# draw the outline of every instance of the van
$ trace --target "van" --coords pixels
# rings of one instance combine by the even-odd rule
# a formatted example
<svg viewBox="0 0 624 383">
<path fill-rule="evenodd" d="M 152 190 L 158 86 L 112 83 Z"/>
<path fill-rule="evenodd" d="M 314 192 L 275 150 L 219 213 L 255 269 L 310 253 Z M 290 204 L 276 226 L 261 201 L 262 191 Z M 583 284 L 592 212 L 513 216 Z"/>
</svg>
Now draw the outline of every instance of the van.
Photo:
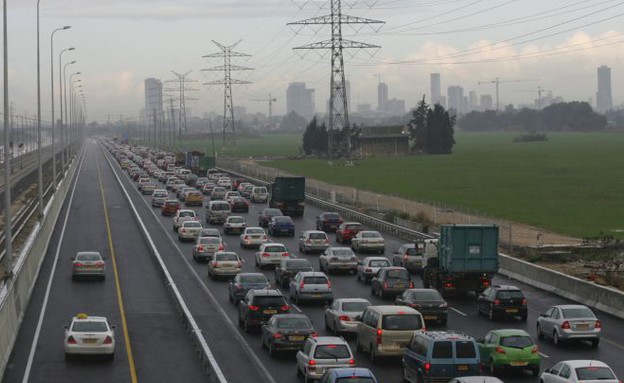
<svg viewBox="0 0 624 383">
<path fill-rule="evenodd" d="M 255 202 L 266 203 L 268 199 L 268 191 L 266 187 L 254 187 L 252 190 L 250 198 L 251 202 Z"/>
<path fill-rule="evenodd" d="M 358 323 L 357 332 L 356 346 L 359 351 L 365 351 L 369 353 L 371 361 L 376 361 L 378 357 L 385 356 L 402 356 L 404 351 L 415 331 L 425 331 L 425 325 L 424 319 L 419 311 L 409 307 L 390 305 L 384 305 L 380 306 L 369 306 L 363 313 Z"/>
<path fill-rule="evenodd" d="M 425 383 L 449 381 L 453 378 L 463 376 L 473 376 L 480 375 L 481 359 L 477 342 L 469 336 L 451 331 L 425 331 L 414 334 L 404 352 L 403 359 L 403 380 L 407 382 L 418 382 Z"/>
<path fill-rule="evenodd" d="M 221 200 L 215 201 L 210 201 L 206 208 L 206 222 L 210 224 L 222 224 L 226 221 L 227 216 L 231 214 L 231 210 L 230 205 L 228 202 Z"/>
</svg>

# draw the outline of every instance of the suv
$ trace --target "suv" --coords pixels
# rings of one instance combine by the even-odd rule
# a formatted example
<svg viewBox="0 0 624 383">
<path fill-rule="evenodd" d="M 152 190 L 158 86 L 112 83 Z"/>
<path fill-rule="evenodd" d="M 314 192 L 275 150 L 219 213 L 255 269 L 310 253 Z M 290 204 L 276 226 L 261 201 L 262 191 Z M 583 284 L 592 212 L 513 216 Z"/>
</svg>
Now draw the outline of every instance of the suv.
<svg viewBox="0 0 624 383">
<path fill-rule="evenodd" d="M 371 279 L 371 295 L 376 295 L 382 299 L 387 296 L 391 295 L 395 296 L 401 294 L 408 289 L 414 288 L 414 284 L 410 277 L 408 272 L 405 268 L 399 267 L 381 267 L 376 276 Z"/>
<path fill-rule="evenodd" d="M 239 302 L 238 319 L 239 324 L 246 332 L 250 331 L 252 327 L 258 327 L 269 320 L 272 315 L 277 314 L 281 314 L 290 312 L 290 308 L 280 290 L 270 289 L 263 289 L 259 290 L 249 290 L 246 296 Z"/>
<path fill-rule="evenodd" d="M 305 381 L 317 380 L 321 378 L 326 371 L 336 368 L 355 367 L 355 361 L 354 356 L 347 342 L 342 337 L 324 336 L 319 337 L 308 337 L 305 343 L 302 350 L 298 351 L 296 356 L 297 362 L 297 375 L 303 375 Z"/>
<path fill-rule="evenodd" d="M 527 301 L 521 290 L 515 286 L 501 285 L 493 285 L 486 289 L 478 296 L 476 305 L 478 314 L 488 315 L 491 320 L 507 317 L 511 318 L 519 316 L 523 322 L 527 320 Z"/>
<path fill-rule="evenodd" d="M 310 271 L 301 271 L 295 275 L 295 277 L 289 282 L 290 298 L 298 304 L 304 300 L 311 301 L 315 300 L 324 302 L 328 304 L 333 302 L 333 295 L 331 283 L 326 275 L 322 272 Z"/>
<path fill-rule="evenodd" d="M 463 376 L 473 376 L 480 375 L 481 362 L 478 345 L 474 339 L 464 334 L 442 331 L 435 331 L 431 332 L 415 332 L 403 354 L 403 381 L 415 383 L 419 382 L 423 383 L 449 381 L 454 377 Z"/>
<path fill-rule="evenodd" d="M 345 222 L 340 225 L 336 231 L 336 242 L 345 244 L 350 243 L 352 238 L 355 237 L 358 232 L 364 230 L 364 228 L 362 224 L 358 222 Z"/>
<path fill-rule="evenodd" d="M 406 268 L 409 272 L 418 272 L 422 271 L 423 261 L 423 254 L 418 251 L 414 243 L 402 244 L 398 249 L 393 252 L 392 258 L 392 262 L 393 266 L 398 266 Z"/>
<path fill-rule="evenodd" d="M 359 351 L 367 351 L 370 355 L 371 361 L 375 362 L 379 356 L 398 356 L 403 355 L 403 352 L 415 331 L 425 331 L 425 323 L 421 314 L 416 310 L 410 307 L 391 305 L 384 305 L 382 306 L 369 306 L 363 313 L 358 324 L 357 333 L 356 346 Z"/>
</svg>

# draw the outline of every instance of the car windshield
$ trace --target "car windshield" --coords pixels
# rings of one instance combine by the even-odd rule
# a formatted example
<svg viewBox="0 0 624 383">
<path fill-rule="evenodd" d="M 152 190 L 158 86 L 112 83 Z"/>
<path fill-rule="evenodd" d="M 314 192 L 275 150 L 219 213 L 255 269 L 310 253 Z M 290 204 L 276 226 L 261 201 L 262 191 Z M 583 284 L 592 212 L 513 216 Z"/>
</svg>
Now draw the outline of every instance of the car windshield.
<svg viewBox="0 0 624 383">
<path fill-rule="evenodd" d="M 91 333 L 106 332 L 108 331 L 108 327 L 105 322 L 101 321 L 78 321 L 73 324 L 71 331 L 76 332 L 86 332 Z"/>
<path fill-rule="evenodd" d="M 397 269 L 393 270 L 389 270 L 386 274 L 387 279 L 398 279 L 405 280 L 409 279 L 408 272 L 405 270 L 400 269 Z"/>
<path fill-rule="evenodd" d="M 577 377 L 579 381 L 588 380 L 613 380 L 617 379 L 613 373 L 609 368 L 603 367 L 598 367 L 591 366 L 587 367 L 583 367 L 575 369 Z"/>
<path fill-rule="evenodd" d="M 185 228 L 200 228 L 201 226 L 202 225 L 198 222 L 194 221 L 187 221 L 189 222 L 185 222 L 184 225 Z"/>
<path fill-rule="evenodd" d="M 85 261 L 97 261 L 101 260 L 101 256 L 99 254 L 95 253 L 86 253 L 82 254 L 79 254 L 76 256 L 76 260 Z"/>
<path fill-rule="evenodd" d="M 243 218 L 241 217 L 230 217 L 228 220 L 229 223 L 243 223 L 245 222 Z"/>
<path fill-rule="evenodd" d="M 511 290 L 513 291 L 499 291 L 497 297 L 497 298 L 502 299 L 520 299 L 524 298 L 524 297 L 521 291 L 515 290 L 516 291 Z"/>
<path fill-rule="evenodd" d="M 333 249 L 332 251 L 332 255 L 337 256 L 350 256 L 354 255 L 353 251 L 350 249 L 346 248 L 344 249 Z"/>
<path fill-rule="evenodd" d="M 310 284 L 314 285 L 315 284 L 322 284 L 324 285 L 328 283 L 328 281 L 326 277 L 320 276 L 311 276 L 307 277 L 304 277 L 304 284 Z"/>
<path fill-rule="evenodd" d="M 324 233 L 320 233 L 312 232 L 314 233 L 309 233 L 309 238 L 312 239 L 326 239 L 327 237 L 328 236 Z"/>
<path fill-rule="evenodd" d="M 388 260 L 384 259 L 385 260 L 371 260 L 369 264 L 370 267 L 383 267 L 390 266 L 390 264 Z"/>
<path fill-rule="evenodd" d="M 363 238 L 381 238 L 381 235 L 377 232 L 363 232 L 362 235 Z"/>
<path fill-rule="evenodd" d="M 199 242 L 199 244 L 218 244 L 222 241 L 219 238 L 215 237 L 200 237 Z"/>
<path fill-rule="evenodd" d="M 383 316 L 382 324 L 382 328 L 388 330 L 418 330 L 423 327 L 420 319 L 420 315 L 408 314 L 392 314 Z"/>
<path fill-rule="evenodd" d="M 585 308 L 566 308 L 562 309 L 564 319 L 565 318 L 593 318 L 595 317 L 592 311 L 588 308 L 584 307 Z"/>
<path fill-rule="evenodd" d="M 240 281 L 244 283 L 266 283 L 267 281 L 266 277 L 263 275 L 241 275 L 240 277 Z"/>
<path fill-rule="evenodd" d="M 247 229 L 246 234 L 264 234 L 264 230 L 262 229 Z"/>
<path fill-rule="evenodd" d="M 524 348 L 534 345 L 532 340 L 529 336 L 519 335 L 514 336 L 509 336 L 501 338 L 500 344 L 505 347 L 520 348 Z"/>
<path fill-rule="evenodd" d="M 311 322 L 306 318 L 284 318 L 277 320 L 277 327 L 281 329 L 311 329 L 312 327 Z"/>
<path fill-rule="evenodd" d="M 254 305 L 263 306 L 278 306 L 285 305 L 286 303 L 283 297 L 281 296 L 256 296 L 254 299 Z"/>
<path fill-rule="evenodd" d="M 422 301 L 442 301 L 443 299 L 439 292 L 435 290 L 426 290 L 422 291 L 413 291 L 410 293 L 410 297 L 415 300 Z"/>
<path fill-rule="evenodd" d="M 298 259 L 294 260 L 291 260 L 287 261 L 286 266 L 290 269 L 306 269 L 311 268 L 311 265 L 309 261 L 304 259 Z"/>
<path fill-rule="evenodd" d="M 362 312 L 371 304 L 368 302 L 343 302 L 342 307 L 342 311 L 347 312 Z"/>
<path fill-rule="evenodd" d="M 239 259 L 236 253 L 219 253 L 215 255 L 215 260 L 220 261 L 238 261 Z"/>
<path fill-rule="evenodd" d="M 350 358 L 351 356 L 347 345 L 341 344 L 335 345 L 331 344 L 329 345 L 318 345 L 315 350 L 314 355 L 314 359 L 343 359 Z"/>
<path fill-rule="evenodd" d="M 194 217 L 195 215 L 196 214 L 192 211 L 182 211 L 179 213 L 179 217 Z"/>
<path fill-rule="evenodd" d="M 286 250 L 284 246 L 266 246 L 264 249 L 265 252 L 279 253 L 286 252 Z"/>
</svg>

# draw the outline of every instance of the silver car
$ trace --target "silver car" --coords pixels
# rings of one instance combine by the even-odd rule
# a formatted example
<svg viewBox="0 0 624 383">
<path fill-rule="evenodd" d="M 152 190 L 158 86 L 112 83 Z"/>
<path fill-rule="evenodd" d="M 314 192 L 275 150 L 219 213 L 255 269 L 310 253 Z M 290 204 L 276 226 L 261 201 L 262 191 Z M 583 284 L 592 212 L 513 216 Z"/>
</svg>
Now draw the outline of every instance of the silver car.
<svg viewBox="0 0 624 383">
<path fill-rule="evenodd" d="M 241 216 L 228 216 L 225 221 L 223 230 L 225 234 L 238 234 L 243 232 L 246 226 L 246 220 Z"/>
<path fill-rule="evenodd" d="M 72 280 L 76 280 L 80 277 L 95 277 L 104 280 L 105 278 L 105 264 L 104 259 L 99 252 L 78 252 L 74 258 L 72 258 L 73 263 L 72 266 Z"/>
<path fill-rule="evenodd" d="M 319 258 L 319 270 L 330 274 L 334 271 L 346 271 L 350 273 L 356 273 L 358 265 L 358 261 L 354 252 L 349 247 L 329 247 Z"/>
<path fill-rule="evenodd" d="M 263 228 L 259 227 L 247 227 L 244 231 L 240 236 L 240 244 L 241 248 L 256 248 L 260 246 L 268 241 L 268 237 L 265 232 Z"/>
<path fill-rule="evenodd" d="M 309 271 L 301 271 L 289 282 L 289 289 L 290 299 L 299 304 L 303 301 L 321 301 L 327 304 L 333 302 L 333 294 L 331 282 L 327 276 L 323 272 Z"/>
<path fill-rule="evenodd" d="M 583 305 L 557 305 L 550 308 L 538 317 L 537 324 L 537 332 L 539 340 L 545 337 L 552 337 L 554 344 L 558 346 L 565 341 L 580 340 L 589 340 L 594 348 L 599 344 L 602 326 L 601 321 L 597 319 L 593 312 L 587 307 Z"/>
<path fill-rule="evenodd" d="M 202 223 L 195 221 L 183 221 L 178 230 L 178 238 L 180 241 L 193 240 L 198 236 L 202 227 Z"/>
<path fill-rule="evenodd" d="M 194 261 L 199 261 L 203 260 L 207 261 L 218 251 L 224 251 L 225 245 L 220 237 L 208 236 L 199 236 L 196 240 L 195 244 L 193 247 L 192 254 Z"/>
<path fill-rule="evenodd" d="M 391 265 L 388 259 L 384 257 L 377 256 L 373 256 L 364 258 L 361 262 L 358 262 L 358 266 L 356 272 L 357 280 L 365 283 L 369 283 L 382 267 L 390 267 Z"/>
<path fill-rule="evenodd" d="M 208 277 L 212 279 L 216 278 L 218 276 L 234 276 L 240 273 L 242 269 L 242 264 L 243 262 L 235 252 L 225 252 L 219 251 L 214 254 L 211 260 L 208 264 L 207 273 Z"/>
<path fill-rule="evenodd" d="M 267 266 L 275 266 L 279 265 L 284 258 L 290 257 L 288 250 L 284 244 L 280 243 L 263 243 L 259 248 L 258 252 L 255 253 L 255 265 L 261 269 Z"/>
<path fill-rule="evenodd" d="M 297 362 L 297 375 L 303 375 L 305 382 L 321 379 L 324 373 L 330 369 L 341 368 L 355 367 L 355 361 L 354 356 L 347 342 L 342 337 L 325 336 L 320 337 L 309 337 L 304 344 L 303 349 L 299 351 L 296 356 Z"/>
<path fill-rule="evenodd" d="M 380 254 L 383 254 L 385 250 L 385 243 L 384 239 L 381 234 L 377 231 L 360 231 L 352 238 L 351 243 L 351 247 L 354 251 L 359 253 L 368 252 L 376 252 Z"/>
<path fill-rule="evenodd" d="M 314 230 L 305 230 L 299 237 L 299 251 L 305 254 L 316 252 L 322 252 L 326 250 L 329 246 L 329 240 L 326 233 L 322 231 Z"/>
<path fill-rule="evenodd" d="M 356 318 L 361 315 L 366 308 L 372 304 L 369 301 L 363 298 L 344 298 L 334 300 L 331 306 L 328 306 L 325 310 L 325 328 L 331 331 L 336 335 L 345 332 L 356 333 L 358 321 Z"/>
</svg>

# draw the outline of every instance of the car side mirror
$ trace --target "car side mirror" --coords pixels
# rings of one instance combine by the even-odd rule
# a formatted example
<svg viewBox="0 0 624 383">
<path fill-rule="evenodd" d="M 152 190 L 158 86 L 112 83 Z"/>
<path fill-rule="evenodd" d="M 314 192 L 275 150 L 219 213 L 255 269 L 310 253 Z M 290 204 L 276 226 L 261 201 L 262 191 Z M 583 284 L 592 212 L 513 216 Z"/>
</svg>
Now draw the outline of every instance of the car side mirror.
<svg viewBox="0 0 624 383">
<path fill-rule="evenodd" d="M 544 313 L 542 313 L 538 316 L 541 317 L 546 317 L 546 314 Z"/>
<path fill-rule="evenodd" d="M 111 325 L 111 329 L 115 330 L 117 326 L 115 325 Z"/>
<path fill-rule="evenodd" d="M 63 327 L 64 329 L 68 329 L 70 327 L 68 325 L 64 325 Z"/>
<path fill-rule="evenodd" d="M 355 320 L 357 321 L 361 321 L 362 317 L 361 315 L 357 315 L 356 317 L 355 315 Z"/>
</svg>

